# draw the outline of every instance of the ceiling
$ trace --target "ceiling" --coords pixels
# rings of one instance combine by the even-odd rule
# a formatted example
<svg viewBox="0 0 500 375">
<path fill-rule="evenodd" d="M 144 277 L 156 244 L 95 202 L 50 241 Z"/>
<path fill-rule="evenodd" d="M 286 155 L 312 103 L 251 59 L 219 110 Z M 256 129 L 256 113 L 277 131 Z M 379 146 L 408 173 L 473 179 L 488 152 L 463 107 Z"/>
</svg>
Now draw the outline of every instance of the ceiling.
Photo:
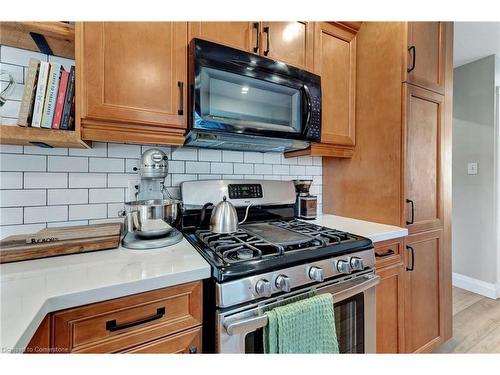
<svg viewBox="0 0 500 375">
<path fill-rule="evenodd" d="M 500 57 L 500 22 L 454 22 L 454 67 L 462 65 L 482 58 L 494 54 Z"/>
</svg>

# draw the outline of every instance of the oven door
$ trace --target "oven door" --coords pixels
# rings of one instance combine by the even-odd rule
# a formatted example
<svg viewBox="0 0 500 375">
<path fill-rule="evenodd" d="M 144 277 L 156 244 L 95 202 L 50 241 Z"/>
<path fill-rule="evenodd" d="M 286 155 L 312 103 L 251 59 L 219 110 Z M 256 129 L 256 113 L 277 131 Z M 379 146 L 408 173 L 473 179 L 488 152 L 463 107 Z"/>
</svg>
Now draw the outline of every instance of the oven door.
<svg viewBox="0 0 500 375">
<path fill-rule="evenodd" d="M 340 353 L 375 353 L 376 347 L 376 322 L 375 287 L 380 281 L 379 277 L 371 273 L 343 282 L 327 282 L 319 285 L 315 288 L 316 294 L 329 293 L 333 295 L 336 330 Z M 274 299 L 262 304 L 242 310 L 217 314 L 217 331 L 216 345 L 219 353 L 263 353 L 263 329 L 267 324 L 267 317 L 264 311 L 269 309 L 276 305 L 281 304 L 288 299 L 309 293 L 311 289 L 290 293 L 279 299 Z"/>
<path fill-rule="evenodd" d="M 225 133 L 290 139 L 316 142 L 320 140 L 320 120 L 321 98 L 319 77 L 296 68 L 290 67 L 285 64 L 237 50 L 205 41 L 194 39 L 192 82 L 192 129 Z"/>
</svg>

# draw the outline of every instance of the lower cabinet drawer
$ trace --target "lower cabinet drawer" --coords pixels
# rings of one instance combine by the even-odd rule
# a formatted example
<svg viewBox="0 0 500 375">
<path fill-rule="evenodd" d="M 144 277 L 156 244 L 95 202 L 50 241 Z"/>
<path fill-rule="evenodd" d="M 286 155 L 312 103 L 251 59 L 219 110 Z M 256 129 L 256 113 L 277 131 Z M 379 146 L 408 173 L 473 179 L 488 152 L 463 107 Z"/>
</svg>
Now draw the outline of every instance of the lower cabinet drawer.
<svg viewBox="0 0 500 375">
<path fill-rule="evenodd" d="M 193 354 L 202 352 L 202 339 L 202 327 L 197 327 L 197 328 L 186 331 L 163 338 L 141 345 L 132 348 L 124 351 L 121 353 L 157 354 L 164 353 L 165 354 Z"/>
<path fill-rule="evenodd" d="M 66 310 L 54 313 L 52 318 L 53 336 L 51 347 L 64 348 L 63 352 L 96 353 L 108 353 L 117 352 L 198 326 L 202 325 L 202 289 L 201 282 L 195 282 L 134 295 Z"/>
<path fill-rule="evenodd" d="M 403 261 L 402 254 L 402 249 L 403 245 L 401 239 L 393 239 L 395 240 L 390 240 L 378 242 L 374 244 L 374 248 L 376 261 L 376 267 L 380 268 L 399 263 Z"/>
</svg>

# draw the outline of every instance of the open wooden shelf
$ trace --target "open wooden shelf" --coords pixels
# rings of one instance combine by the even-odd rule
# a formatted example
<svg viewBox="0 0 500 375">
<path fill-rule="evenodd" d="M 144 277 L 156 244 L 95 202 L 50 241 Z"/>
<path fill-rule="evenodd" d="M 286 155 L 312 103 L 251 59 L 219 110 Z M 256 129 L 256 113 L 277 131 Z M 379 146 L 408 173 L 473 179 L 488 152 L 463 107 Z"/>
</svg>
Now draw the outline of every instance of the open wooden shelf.
<svg viewBox="0 0 500 375">
<path fill-rule="evenodd" d="M 81 148 L 90 148 L 91 143 L 89 142 L 82 141 L 77 131 L 61 130 L 15 126 L 9 125 L 0 125 L 0 144 L 29 145 L 56 147 Z"/>
<path fill-rule="evenodd" d="M 293 151 L 285 153 L 285 157 L 288 158 L 300 156 L 323 156 L 327 157 L 348 158 L 352 158 L 354 154 L 354 147 L 346 147 L 327 144 L 323 143 L 313 144 L 308 148 L 303 150 Z"/>
<path fill-rule="evenodd" d="M 75 57 L 75 29 L 74 25 L 62 22 L 0 22 L 0 44 L 44 53 L 74 59 Z M 48 46 L 50 51 L 44 49 Z M 38 41 L 38 46 L 34 39 Z M 40 48 L 41 44 L 42 50 Z"/>
</svg>

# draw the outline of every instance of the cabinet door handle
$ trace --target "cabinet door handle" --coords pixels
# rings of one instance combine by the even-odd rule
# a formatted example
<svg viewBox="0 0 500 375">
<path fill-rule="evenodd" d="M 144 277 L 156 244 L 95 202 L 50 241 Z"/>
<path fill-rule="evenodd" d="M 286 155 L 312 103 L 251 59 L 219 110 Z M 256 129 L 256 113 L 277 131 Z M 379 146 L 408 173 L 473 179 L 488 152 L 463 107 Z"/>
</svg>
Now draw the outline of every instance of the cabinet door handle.
<svg viewBox="0 0 500 375">
<path fill-rule="evenodd" d="M 406 221 L 406 224 L 409 225 L 414 223 L 414 213 L 415 215 L 414 202 L 412 200 L 408 199 L 406 199 L 406 203 L 410 203 L 411 205 L 411 219 L 410 221 Z"/>
<path fill-rule="evenodd" d="M 111 320 L 106 322 L 106 330 L 113 332 L 124 329 L 143 324 L 156 320 L 160 319 L 164 316 L 166 312 L 165 307 L 160 307 L 162 308 L 158 308 L 156 314 L 136 321 L 125 323 L 118 325 L 116 320 Z"/>
<path fill-rule="evenodd" d="M 410 251 L 411 257 L 411 267 L 408 267 L 407 265 L 406 270 L 409 271 L 413 271 L 414 269 L 415 261 L 414 248 L 408 245 L 407 244 L 406 249 Z"/>
<path fill-rule="evenodd" d="M 375 257 L 381 257 L 379 258 L 390 256 L 395 254 L 394 250 L 390 249 L 388 249 L 388 251 L 382 254 L 375 252 Z"/>
<path fill-rule="evenodd" d="M 407 73 L 409 73 L 413 70 L 415 69 L 416 59 L 416 48 L 415 46 L 411 46 L 408 48 L 408 52 L 411 54 L 412 58 L 412 62 L 411 67 L 407 68 Z"/>
<path fill-rule="evenodd" d="M 269 26 L 267 26 L 263 28 L 263 32 L 266 33 L 266 50 L 264 52 L 264 56 L 267 56 L 269 54 L 270 50 L 270 41 Z"/>
<path fill-rule="evenodd" d="M 253 27 L 256 31 L 256 44 L 254 48 L 253 47 L 253 52 L 257 53 L 259 51 L 260 41 L 259 23 L 260 22 L 255 22 L 254 24 L 253 22 Z"/>
<path fill-rule="evenodd" d="M 177 114 L 182 116 L 184 113 L 184 89 L 183 91 L 184 86 L 184 82 L 182 81 L 178 81 L 178 85 L 180 93 L 180 104 L 178 112 L 179 113 Z"/>
</svg>

